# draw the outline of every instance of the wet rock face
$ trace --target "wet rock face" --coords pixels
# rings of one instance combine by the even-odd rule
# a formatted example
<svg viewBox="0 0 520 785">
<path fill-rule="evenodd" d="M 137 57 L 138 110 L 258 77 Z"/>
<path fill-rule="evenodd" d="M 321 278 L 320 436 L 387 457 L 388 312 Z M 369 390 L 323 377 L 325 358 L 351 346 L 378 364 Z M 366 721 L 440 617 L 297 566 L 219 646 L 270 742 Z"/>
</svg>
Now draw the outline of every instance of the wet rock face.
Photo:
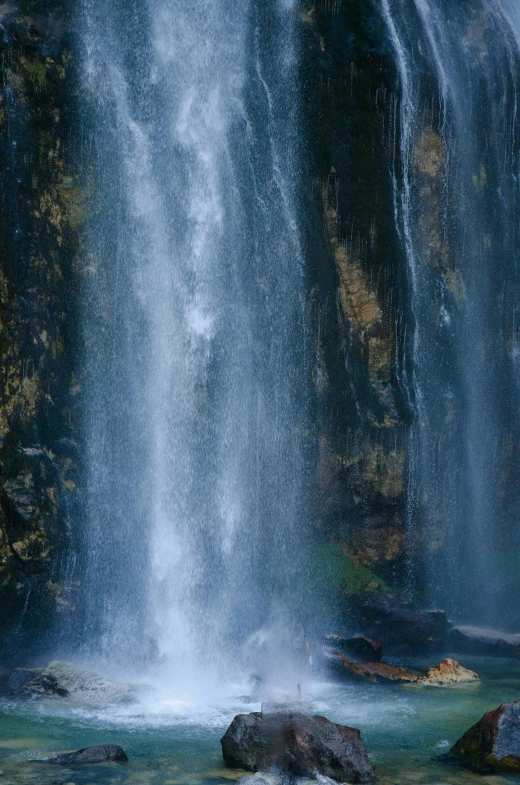
<svg viewBox="0 0 520 785">
<path fill-rule="evenodd" d="M 445 614 L 440 611 L 426 611 L 414 609 L 407 603 L 388 597 L 374 597 L 359 604 L 356 610 L 362 628 L 385 644 L 392 645 L 409 645 L 413 653 L 441 647 L 446 643 L 449 630 L 449 623 Z"/>
<path fill-rule="evenodd" d="M 488 712 L 456 742 L 452 750 L 464 765 L 482 773 L 498 770 L 516 773 L 520 772 L 520 701 L 503 704 L 496 709 Z"/>
<path fill-rule="evenodd" d="M 398 586 L 404 573 L 404 554 L 407 538 L 405 518 L 407 487 L 407 460 L 406 425 L 410 416 L 398 380 L 397 365 L 401 360 L 403 309 L 406 296 L 401 275 L 399 241 L 393 218 L 393 191 L 388 156 L 395 74 L 376 4 L 355 0 L 340 4 L 305 2 L 301 16 L 303 112 L 308 169 L 315 183 L 304 209 L 309 287 L 309 312 L 314 325 L 316 367 L 314 378 L 319 449 L 312 502 L 316 528 L 322 536 L 340 544 L 359 564 L 375 572 L 386 584 Z"/>
<path fill-rule="evenodd" d="M 221 740 L 224 759 L 230 765 L 252 771 L 265 771 L 274 766 L 284 772 L 303 777 L 313 777 L 319 774 L 339 782 L 360 783 L 370 782 L 374 774 L 358 729 L 334 724 L 324 717 L 285 712 L 274 712 L 267 715 L 256 713 L 245 715 L 237 715 Z"/>
<path fill-rule="evenodd" d="M 74 374 L 74 358 L 77 354 L 78 271 L 81 257 L 81 229 L 85 214 L 86 196 L 71 148 L 75 118 L 76 65 L 71 43 L 70 17 L 75 3 L 37 1 L 6 4 L 0 19 L 2 59 L 0 110 L 0 300 L 0 602 L 3 612 L 0 619 L 1 643 L 14 655 L 18 646 L 26 651 L 30 641 L 42 640 L 49 627 L 49 617 L 55 609 L 71 606 L 54 569 L 67 546 L 70 533 L 68 516 L 74 505 L 77 476 L 75 395 L 79 391 Z M 11 639 L 8 631 L 16 626 L 18 634 Z"/>
<path fill-rule="evenodd" d="M 76 752 L 54 756 L 47 761 L 50 763 L 60 765 L 92 764 L 111 761 L 120 762 L 128 761 L 128 757 L 120 746 L 114 745 L 98 745 L 82 749 Z"/>
</svg>

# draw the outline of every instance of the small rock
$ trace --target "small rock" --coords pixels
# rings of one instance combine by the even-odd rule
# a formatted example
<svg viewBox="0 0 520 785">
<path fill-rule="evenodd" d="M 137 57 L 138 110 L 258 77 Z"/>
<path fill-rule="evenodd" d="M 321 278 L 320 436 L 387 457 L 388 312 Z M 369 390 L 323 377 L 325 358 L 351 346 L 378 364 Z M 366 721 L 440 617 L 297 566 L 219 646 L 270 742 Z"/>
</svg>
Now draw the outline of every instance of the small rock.
<svg viewBox="0 0 520 785">
<path fill-rule="evenodd" d="M 335 724 L 323 717 L 279 711 L 269 715 L 258 713 L 237 715 L 221 740 L 224 759 L 228 765 L 252 771 L 266 771 L 274 767 L 300 777 L 314 777 L 319 774 L 340 782 L 363 783 L 372 781 L 373 773 L 359 730 Z M 259 782 L 250 785 L 263 785 Z"/>
<path fill-rule="evenodd" d="M 333 671 L 336 675 L 340 675 L 348 680 L 367 681 L 373 683 L 414 683 L 418 681 L 418 676 L 401 667 L 394 666 L 381 662 L 365 662 L 355 661 L 347 657 L 340 652 L 335 650 L 327 650 L 325 654 L 329 669 Z"/>
<path fill-rule="evenodd" d="M 482 773 L 498 770 L 520 773 L 520 701 L 503 704 L 496 709 L 489 711 L 457 741 L 452 750 L 464 765 Z"/>
<path fill-rule="evenodd" d="M 383 656 L 383 648 L 381 642 L 377 641 L 365 636 L 361 636 L 346 638 L 336 635 L 327 635 L 326 640 L 327 644 L 332 648 L 350 656 L 355 659 L 365 662 L 376 662 L 381 660 Z"/>
<path fill-rule="evenodd" d="M 54 756 L 48 759 L 47 762 L 60 765 L 83 764 L 91 764 L 109 761 L 123 762 L 129 760 L 122 748 L 116 745 L 96 745 L 71 753 L 63 754 Z"/>
<path fill-rule="evenodd" d="M 460 626 L 452 629 L 449 636 L 449 645 L 455 651 L 463 653 L 493 656 L 520 658 L 520 636 L 487 629 L 469 626 Z"/>
<path fill-rule="evenodd" d="M 443 687 L 452 686 L 459 683 L 476 682 L 480 681 L 478 674 L 461 666 L 458 662 L 449 658 L 445 658 L 440 664 L 429 669 L 424 677 L 418 678 L 418 684 L 425 685 Z"/>
</svg>

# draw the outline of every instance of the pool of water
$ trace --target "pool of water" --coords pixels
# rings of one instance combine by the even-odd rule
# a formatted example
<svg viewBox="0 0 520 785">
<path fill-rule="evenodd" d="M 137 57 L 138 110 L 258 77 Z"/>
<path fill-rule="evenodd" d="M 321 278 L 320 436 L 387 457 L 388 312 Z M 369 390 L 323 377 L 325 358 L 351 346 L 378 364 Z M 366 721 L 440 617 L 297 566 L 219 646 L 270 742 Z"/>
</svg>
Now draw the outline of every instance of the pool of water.
<svg viewBox="0 0 520 785">
<path fill-rule="evenodd" d="M 226 768 L 221 758 L 220 738 L 236 712 L 260 710 L 260 704 L 240 696 L 238 688 L 235 696 L 211 705 L 190 707 L 179 703 L 174 696 L 155 691 L 140 703 L 114 709 L 94 709 L 72 704 L 65 699 L 5 700 L 0 702 L 0 785 L 31 783 L 35 785 L 138 785 L 224 785 L 246 773 Z M 481 675 L 481 684 L 442 689 L 430 687 L 363 685 L 343 685 L 315 682 L 307 687 L 305 697 L 311 709 L 337 722 L 359 728 L 366 743 L 380 785 L 439 785 L 455 783 L 497 785 L 515 781 L 515 777 L 478 775 L 460 768 L 444 757 L 453 743 L 486 711 L 506 701 L 520 699 L 520 662 L 464 658 L 463 663 Z M 129 762 L 124 764 L 109 763 L 90 766 L 64 767 L 35 761 L 51 754 L 102 743 L 120 744 L 129 756 Z"/>
</svg>

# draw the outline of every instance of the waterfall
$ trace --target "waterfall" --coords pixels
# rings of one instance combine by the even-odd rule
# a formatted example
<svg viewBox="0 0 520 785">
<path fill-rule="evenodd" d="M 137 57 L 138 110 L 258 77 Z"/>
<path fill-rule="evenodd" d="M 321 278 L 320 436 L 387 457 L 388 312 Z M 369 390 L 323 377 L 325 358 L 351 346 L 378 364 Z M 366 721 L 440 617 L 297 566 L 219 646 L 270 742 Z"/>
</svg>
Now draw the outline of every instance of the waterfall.
<svg viewBox="0 0 520 785">
<path fill-rule="evenodd" d="M 445 2 L 441 0 L 382 0 L 381 12 L 397 74 L 399 97 L 394 188 L 396 220 L 408 272 L 411 334 L 407 347 L 409 371 L 401 376 L 415 415 L 409 438 L 409 538 L 411 583 L 425 573 L 428 601 L 444 606 L 455 618 L 497 624 L 519 622 L 514 597 L 518 590 L 518 565 L 511 562 L 510 546 L 519 547 L 515 511 L 506 501 L 505 485 L 512 482 L 520 427 L 518 386 L 519 194 L 518 186 L 520 141 L 517 118 L 518 68 L 520 61 L 520 10 L 513 0 L 479 0 L 475 2 Z"/>
<path fill-rule="evenodd" d="M 303 532 L 301 501 L 304 468 L 305 390 L 305 320 L 297 190 L 299 173 L 298 51 L 294 28 L 296 4 L 288 0 L 191 0 L 182 4 L 162 0 L 83 0 L 82 19 L 86 135 L 97 162 L 96 209 L 91 222 L 84 314 L 84 435 L 87 447 L 86 558 L 80 618 L 89 655 L 139 670 L 159 664 L 178 679 L 217 678 L 238 668 L 259 668 L 258 653 L 266 676 L 280 673 L 292 643 L 303 634 L 298 610 L 299 562 Z"/>
</svg>

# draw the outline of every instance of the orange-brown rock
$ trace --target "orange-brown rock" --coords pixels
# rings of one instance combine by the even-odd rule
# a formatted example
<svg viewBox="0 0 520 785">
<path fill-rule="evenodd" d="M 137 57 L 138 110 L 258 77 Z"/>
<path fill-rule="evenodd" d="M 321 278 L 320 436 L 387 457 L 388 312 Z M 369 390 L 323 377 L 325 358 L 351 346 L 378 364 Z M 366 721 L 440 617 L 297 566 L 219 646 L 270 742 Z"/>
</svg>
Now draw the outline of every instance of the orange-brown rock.
<svg viewBox="0 0 520 785">
<path fill-rule="evenodd" d="M 476 682 L 480 680 L 478 674 L 461 666 L 458 662 L 450 658 L 446 658 L 440 664 L 433 667 L 428 670 L 426 676 L 419 678 L 418 683 L 422 685 L 442 687 L 452 686 L 456 684 Z"/>
<path fill-rule="evenodd" d="M 418 676 L 402 667 L 394 666 L 381 662 L 363 662 L 355 661 L 347 657 L 337 650 L 331 649 L 325 650 L 325 657 L 330 670 L 348 680 L 361 681 L 366 681 L 372 683 L 414 683 L 418 681 Z"/>
</svg>

